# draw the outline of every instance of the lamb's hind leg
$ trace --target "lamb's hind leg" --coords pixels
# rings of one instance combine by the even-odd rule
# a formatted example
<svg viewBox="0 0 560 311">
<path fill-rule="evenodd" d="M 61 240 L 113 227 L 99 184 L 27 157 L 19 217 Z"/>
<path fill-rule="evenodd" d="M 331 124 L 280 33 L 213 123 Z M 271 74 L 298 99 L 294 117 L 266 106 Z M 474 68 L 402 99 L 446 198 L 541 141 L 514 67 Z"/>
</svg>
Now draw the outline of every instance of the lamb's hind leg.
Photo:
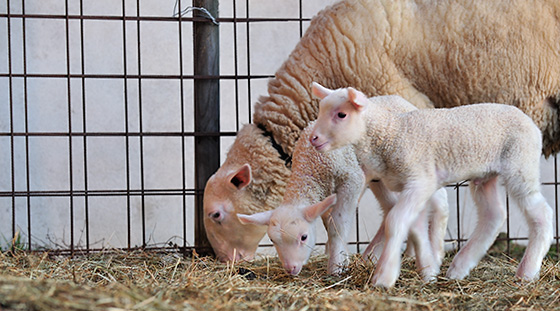
<svg viewBox="0 0 560 311">
<path fill-rule="evenodd" d="M 522 260 L 517 271 L 516 276 L 525 280 L 533 280 L 537 278 L 539 273 L 543 258 L 550 247 L 553 237 L 553 213 L 552 209 L 547 203 L 541 192 L 537 188 L 532 194 L 525 196 L 513 196 L 524 213 L 529 227 L 529 241 Z"/>
<path fill-rule="evenodd" d="M 454 279 L 463 279 L 485 254 L 495 239 L 506 217 L 506 213 L 497 191 L 497 183 L 498 177 L 496 176 L 484 181 L 471 181 L 470 187 L 473 198 L 477 207 L 478 215 L 478 221 L 473 234 L 463 248 L 457 254 L 447 272 L 447 277 Z"/>
</svg>

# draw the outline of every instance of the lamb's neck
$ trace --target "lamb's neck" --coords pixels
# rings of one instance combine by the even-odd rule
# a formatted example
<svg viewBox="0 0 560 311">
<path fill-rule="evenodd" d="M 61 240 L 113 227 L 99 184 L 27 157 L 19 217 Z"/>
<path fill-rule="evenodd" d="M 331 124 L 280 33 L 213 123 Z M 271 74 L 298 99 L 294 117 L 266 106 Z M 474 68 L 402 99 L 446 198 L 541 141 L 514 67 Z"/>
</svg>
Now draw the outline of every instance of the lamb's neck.
<svg viewBox="0 0 560 311">
<path fill-rule="evenodd" d="M 286 204 L 300 207 L 312 205 L 325 199 L 330 193 L 330 189 L 333 185 L 326 184 L 323 180 L 319 180 L 311 177 L 311 173 L 302 174 L 299 176 L 294 176 L 292 173 L 292 177 L 287 187 L 282 204 Z"/>
<path fill-rule="evenodd" d="M 355 151 L 359 161 L 366 174 L 366 178 L 375 179 L 379 179 L 383 177 L 386 169 L 386 164 L 384 160 L 394 141 L 399 134 L 396 124 L 396 119 L 394 115 L 390 113 L 376 112 L 374 118 L 372 113 L 366 116 L 367 120 L 365 132 L 362 136 L 354 145 Z"/>
</svg>

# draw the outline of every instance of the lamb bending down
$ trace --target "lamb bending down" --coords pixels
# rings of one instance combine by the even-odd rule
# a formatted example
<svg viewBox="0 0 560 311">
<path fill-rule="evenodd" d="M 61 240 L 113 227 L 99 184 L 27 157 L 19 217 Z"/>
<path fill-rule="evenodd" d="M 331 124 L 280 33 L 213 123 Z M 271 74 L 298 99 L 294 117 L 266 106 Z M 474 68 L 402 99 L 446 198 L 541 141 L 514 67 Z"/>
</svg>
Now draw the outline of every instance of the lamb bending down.
<svg viewBox="0 0 560 311">
<path fill-rule="evenodd" d="M 327 250 L 329 257 L 328 270 L 329 274 L 338 274 L 345 265 L 347 256 L 346 244 L 349 236 L 353 217 L 366 180 L 357 160 L 353 146 L 347 146 L 326 154 L 318 153 L 309 141 L 313 125 L 309 125 L 303 132 L 295 148 L 292 173 L 282 204 L 274 210 L 249 215 L 237 214 L 242 223 L 255 225 L 268 226 L 268 234 L 275 247 L 285 270 L 292 275 L 297 275 L 309 258 L 316 242 L 316 223 L 321 215 L 328 234 Z M 431 213 L 430 229 L 428 229 L 428 213 L 423 213 L 412 227 L 409 241 L 413 242 L 416 255 L 416 263 L 426 281 L 432 279 L 438 272 L 444 254 L 443 241 L 448 215 L 446 190 L 440 189 L 430 203 Z M 381 206 L 386 214 L 396 202 L 394 195 L 387 190 L 381 182 L 372 182 L 368 185 L 379 200 Z M 403 100 L 383 109 L 403 112 L 417 109 L 409 103 Z M 364 255 L 368 256 L 374 245 L 383 239 L 384 230 L 381 228 Z M 331 212 L 326 211 L 334 205 Z"/>
<path fill-rule="evenodd" d="M 314 92 L 321 98 L 319 115 L 310 140 L 317 150 L 324 152 L 351 144 L 355 147 L 358 159 L 368 179 L 379 179 L 391 190 L 400 192 L 398 202 L 387 215 L 385 222 L 385 245 L 372 280 L 373 285 L 391 287 L 398 277 L 400 268 L 399 247 L 404 240 L 410 226 L 437 189 L 449 183 L 470 180 L 470 189 L 478 210 L 479 220 L 472 236 L 456 256 L 447 272 L 448 278 L 463 279 L 483 256 L 497 235 L 506 215 L 503 205 L 497 192 L 497 179 L 500 175 L 509 194 L 523 211 L 529 225 L 529 243 L 516 275 L 525 280 L 537 279 L 543 258 L 550 246 L 552 239 L 552 210 L 540 192 L 539 166 L 542 144 L 541 133 L 531 119 L 515 107 L 495 104 L 479 104 L 447 109 L 419 110 L 403 113 L 392 113 L 373 104 L 362 93 L 351 88 L 332 91 L 314 83 Z M 398 100 L 398 96 L 385 96 L 381 98 L 389 102 Z"/>
</svg>

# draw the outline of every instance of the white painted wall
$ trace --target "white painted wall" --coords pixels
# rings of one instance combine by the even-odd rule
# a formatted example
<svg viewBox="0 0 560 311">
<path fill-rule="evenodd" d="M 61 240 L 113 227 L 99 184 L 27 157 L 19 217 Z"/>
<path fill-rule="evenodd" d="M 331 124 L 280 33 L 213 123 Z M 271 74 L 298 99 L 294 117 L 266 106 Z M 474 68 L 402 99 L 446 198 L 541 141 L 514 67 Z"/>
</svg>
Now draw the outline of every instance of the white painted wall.
<svg viewBox="0 0 560 311">
<path fill-rule="evenodd" d="M 69 190 L 69 139 L 65 137 L 29 137 L 29 172 L 27 172 L 25 137 L 15 137 L 13 147 L 15 158 L 13 173 L 11 159 L 11 139 L 7 136 L 0 136 L 0 192 L 12 191 L 12 172 L 15 177 L 15 191 L 27 191 L 27 173 L 30 191 Z M 137 22 L 126 21 L 126 45 L 123 44 L 123 22 L 116 20 L 83 20 L 84 69 L 86 74 L 124 74 L 123 54 L 126 50 L 127 75 L 138 75 Z M 299 22 L 268 22 L 250 24 L 248 57 L 246 24 L 237 24 L 238 75 L 272 75 L 286 58 L 299 40 Z M 127 80 L 128 91 L 125 96 L 123 79 L 87 79 L 85 85 L 86 131 L 91 132 L 125 132 L 125 98 L 128 103 L 129 132 L 136 132 L 140 130 L 139 113 L 140 91 L 138 79 Z M 30 200 L 31 214 L 28 218 L 26 197 L 18 197 L 15 201 L 15 217 L 18 230 L 26 240 L 28 235 L 28 219 L 32 224 L 32 244 L 43 247 L 67 247 L 70 242 L 70 205 L 68 197 L 35 197 Z M 66 25 L 63 19 L 29 19 L 25 21 L 26 65 L 28 74 L 66 74 Z M 69 132 L 67 78 L 46 79 L 28 78 L 27 82 L 28 126 L 30 132 Z M 120 137 L 87 137 L 87 181 L 89 190 L 126 189 L 127 177 L 126 139 Z M 179 75 L 179 35 L 177 22 L 141 21 L 140 32 L 141 75 Z M 179 80 L 143 79 L 141 83 L 142 127 L 145 132 L 179 132 L 181 128 L 180 102 L 181 97 Z M 144 187 L 148 189 L 182 189 L 182 166 L 181 139 L 177 137 L 145 137 L 143 141 Z M 124 196 L 102 197 L 91 196 L 89 200 L 90 247 L 123 247 L 127 245 L 126 200 Z M 163 243 L 170 240 L 182 245 L 182 196 L 149 196 L 145 198 L 147 238 L 148 244 Z M 250 84 L 245 80 L 238 80 L 239 119 L 235 119 L 235 80 L 221 80 L 221 131 L 236 131 L 240 125 L 250 121 L 249 107 L 260 95 L 266 95 L 266 79 L 251 79 Z M 249 17 L 299 17 L 298 0 L 250 0 Z M 362 241 L 367 241 L 374 235 L 379 224 L 379 210 L 372 195 L 367 192 L 360 205 L 359 232 Z M 235 75 L 234 50 L 234 26 L 223 21 L 220 27 L 221 53 L 221 75 Z M 23 39 L 21 18 L 10 18 L 12 73 L 23 73 Z M 22 78 L 14 78 L 12 83 L 13 127 L 16 132 L 25 132 L 24 87 Z M 71 122 L 73 131 L 81 133 L 84 129 L 81 79 L 70 79 Z M 83 190 L 86 178 L 84 171 L 84 138 L 75 136 L 72 141 L 73 190 Z M 82 72 L 80 20 L 69 20 L 70 73 L 77 74 Z M 123 16 L 121 0 L 84 1 L 84 15 Z M 140 138 L 134 137 L 129 140 L 130 189 L 141 189 Z M 140 0 L 140 16 L 172 17 L 176 0 Z M 26 0 L 25 5 L 26 14 L 65 14 L 65 0 Z M 466 188 L 461 188 L 460 195 L 462 238 L 469 235 L 476 220 L 473 204 Z M 10 99 L 9 78 L 0 77 L 0 133 L 10 132 Z M 0 245 L 4 246 L 11 236 L 12 197 L 0 197 Z M 193 75 L 192 28 L 191 23 L 182 23 L 183 74 Z M 83 197 L 75 197 L 74 204 L 75 245 L 85 246 L 85 206 Z M 139 197 L 131 197 L 131 245 L 141 245 L 141 201 Z M 8 23 L 6 18 L 0 18 L 0 74 L 8 73 Z M 185 80 L 183 99 L 185 106 L 185 131 L 193 131 L 192 80 Z M 186 138 L 186 188 L 194 188 L 193 138 Z M 516 209 L 511 208 L 511 237 L 527 236 L 526 226 Z M 303 0 L 303 16 L 308 18 L 335 0 Z M 456 192 L 449 188 L 449 199 L 452 206 L 449 226 L 450 238 L 457 237 Z M 554 182 L 554 168 L 551 161 L 542 161 L 542 182 Z M 233 17 L 233 0 L 220 2 L 220 17 Z M 125 16 L 136 16 L 136 0 L 125 0 Z M 22 0 L 10 0 L 10 12 L 16 14 L 22 13 Z M 246 1 L 237 0 L 237 18 L 246 17 Z M 234 138 L 225 136 L 222 140 L 222 162 Z M 79 0 L 69 0 L 69 15 L 79 15 Z M 543 186 L 550 205 L 554 205 L 554 186 Z M 190 195 L 187 199 L 187 218 L 192 221 L 194 200 Z M 189 222 L 187 229 L 187 246 L 194 243 L 193 224 Z M 8 12 L 5 0 L 0 5 L 0 15 Z M 319 242 L 324 242 L 326 236 L 322 230 Z M 190 1 L 183 1 L 181 6 L 191 5 Z"/>
</svg>

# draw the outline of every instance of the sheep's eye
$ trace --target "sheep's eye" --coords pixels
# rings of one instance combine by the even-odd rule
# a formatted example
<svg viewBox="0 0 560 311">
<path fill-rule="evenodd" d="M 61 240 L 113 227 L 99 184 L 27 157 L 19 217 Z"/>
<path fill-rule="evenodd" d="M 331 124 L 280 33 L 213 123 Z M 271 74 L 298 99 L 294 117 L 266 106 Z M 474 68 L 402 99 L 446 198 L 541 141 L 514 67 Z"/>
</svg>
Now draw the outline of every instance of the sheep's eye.
<svg viewBox="0 0 560 311">
<path fill-rule="evenodd" d="M 220 212 L 216 212 L 210 216 L 215 219 L 219 219 L 221 215 Z"/>
<path fill-rule="evenodd" d="M 306 235 L 308 234 L 305 234 L 301 236 L 301 240 L 302 242 L 306 241 L 308 236 Z"/>
<path fill-rule="evenodd" d="M 347 114 L 343 112 L 338 112 L 337 115 L 338 118 L 342 119 L 346 118 Z"/>
</svg>

